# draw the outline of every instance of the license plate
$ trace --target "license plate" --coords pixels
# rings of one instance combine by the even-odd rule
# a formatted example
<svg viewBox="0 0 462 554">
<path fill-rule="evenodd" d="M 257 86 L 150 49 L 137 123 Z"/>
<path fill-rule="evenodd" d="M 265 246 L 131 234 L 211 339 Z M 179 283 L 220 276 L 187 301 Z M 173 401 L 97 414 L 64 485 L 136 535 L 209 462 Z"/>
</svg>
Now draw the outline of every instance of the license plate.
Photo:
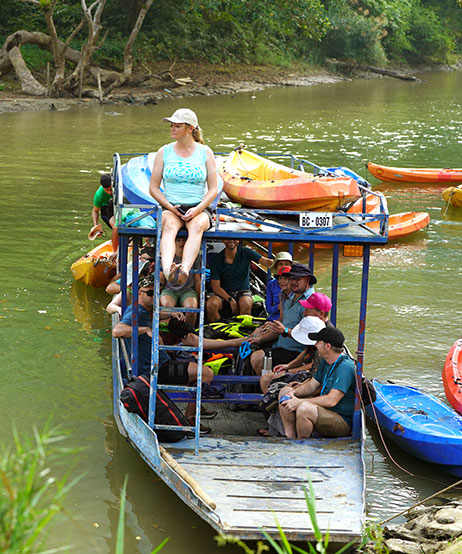
<svg viewBox="0 0 462 554">
<path fill-rule="evenodd" d="M 329 212 L 301 212 L 299 215 L 299 226 L 303 228 L 327 228 L 333 226 L 333 214 Z"/>
</svg>

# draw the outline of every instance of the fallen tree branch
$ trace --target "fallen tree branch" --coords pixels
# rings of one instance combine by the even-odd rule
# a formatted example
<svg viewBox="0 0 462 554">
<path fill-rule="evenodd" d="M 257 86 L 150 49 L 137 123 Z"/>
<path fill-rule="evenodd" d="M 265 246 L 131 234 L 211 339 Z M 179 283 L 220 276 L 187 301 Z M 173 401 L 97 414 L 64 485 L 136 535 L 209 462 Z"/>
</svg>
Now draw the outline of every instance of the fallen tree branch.
<svg viewBox="0 0 462 554">
<path fill-rule="evenodd" d="M 327 60 L 327 61 L 341 68 L 352 70 L 369 71 L 377 74 L 381 74 L 387 76 L 403 80 L 410 81 L 420 81 L 417 77 L 400 73 L 390 70 L 367 65 L 363 64 L 359 64 L 351 62 L 347 62 L 333 59 Z"/>
</svg>

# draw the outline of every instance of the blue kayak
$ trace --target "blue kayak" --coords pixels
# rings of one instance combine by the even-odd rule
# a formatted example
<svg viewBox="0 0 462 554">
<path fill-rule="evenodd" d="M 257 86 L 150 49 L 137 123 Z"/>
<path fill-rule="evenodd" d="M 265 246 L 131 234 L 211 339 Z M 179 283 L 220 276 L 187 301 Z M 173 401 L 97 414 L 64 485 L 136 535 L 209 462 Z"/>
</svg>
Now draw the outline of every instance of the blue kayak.
<svg viewBox="0 0 462 554">
<path fill-rule="evenodd" d="M 121 171 L 124 195 L 130 204 L 147 204 L 152 205 L 157 203 L 149 193 L 149 185 L 154 161 L 156 153 L 151 153 L 138 156 L 132 158 L 121 167 Z M 217 174 L 218 180 L 217 184 L 218 188 L 218 192 L 217 196 L 210 207 L 214 209 L 218 203 L 221 195 L 223 184 L 221 177 Z"/>
<path fill-rule="evenodd" d="M 383 383 L 373 379 L 377 397 L 375 403 L 366 407 L 366 413 L 371 420 L 376 423 L 373 406 L 381 429 L 385 435 L 392 439 L 400 448 L 422 460 L 436 464 L 442 471 L 462 478 L 462 417 L 451 408 L 436 398 L 414 387 L 401 385 L 389 382 Z"/>
</svg>

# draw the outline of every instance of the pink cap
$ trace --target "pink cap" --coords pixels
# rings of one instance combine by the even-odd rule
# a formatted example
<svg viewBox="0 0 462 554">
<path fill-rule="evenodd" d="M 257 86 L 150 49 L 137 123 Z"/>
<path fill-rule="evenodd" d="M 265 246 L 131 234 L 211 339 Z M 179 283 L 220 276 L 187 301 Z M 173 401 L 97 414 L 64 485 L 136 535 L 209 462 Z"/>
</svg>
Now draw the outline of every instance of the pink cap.
<svg viewBox="0 0 462 554">
<path fill-rule="evenodd" d="M 324 294 L 315 292 L 306 300 L 300 300 L 299 303 L 305 308 L 310 308 L 320 310 L 325 312 L 329 312 L 332 307 L 332 303 L 329 297 Z"/>
</svg>

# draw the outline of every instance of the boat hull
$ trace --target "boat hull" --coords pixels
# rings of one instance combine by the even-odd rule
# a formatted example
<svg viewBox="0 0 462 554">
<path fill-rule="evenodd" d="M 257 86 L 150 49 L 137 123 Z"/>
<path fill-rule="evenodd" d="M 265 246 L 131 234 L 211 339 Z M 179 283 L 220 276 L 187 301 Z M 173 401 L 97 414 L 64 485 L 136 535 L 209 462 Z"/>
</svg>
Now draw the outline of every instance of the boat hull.
<svg viewBox="0 0 462 554">
<path fill-rule="evenodd" d="M 442 195 L 445 202 L 454 207 L 462 207 L 462 185 L 457 187 L 449 187 L 442 191 Z"/>
<path fill-rule="evenodd" d="M 422 460 L 435 464 L 447 473 L 457 476 L 462 476 L 462 417 L 436 398 L 423 392 L 416 388 L 392 383 L 384 383 L 374 380 L 377 397 L 373 405 L 369 405 L 366 409 L 367 415 L 380 426 L 381 430 L 403 450 Z"/>
<path fill-rule="evenodd" d="M 357 182 L 352 178 L 345 176 L 336 177 L 318 176 L 286 167 L 249 152 L 243 151 L 234 151 L 219 165 L 219 173 L 223 180 L 223 189 L 230 199 L 247 207 L 266 209 L 272 209 L 334 211 L 348 202 L 352 202 L 360 197 L 360 193 Z"/>
<path fill-rule="evenodd" d="M 406 213 L 390 214 L 389 216 L 388 231 L 388 241 L 401 239 L 427 227 L 430 221 L 430 215 L 426 212 L 404 212 Z M 372 221 L 365 224 L 370 228 L 378 230 L 379 228 L 379 221 Z"/>
<path fill-rule="evenodd" d="M 116 263 L 108 258 L 113 254 L 112 244 L 110 240 L 99 245 L 80 258 L 71 265 L 71 271 L 75 279 L 95 288 L 98 288 L 107 286 L 116 273 L 117 269 Z"/>
<path fill-rule="evenodd" d="M 371 162 L 366 165 L 369 172 L 378 179 L 387 182 L 404 182 L 415 183 L 438 184 L 453 184 L 462 183 L 462 169 L 453 169 L 449 168 L 445 169 L 431 168 L 407 168 L 383 166 Z"/>
<path fill-rule="evenodd" d="M 448 400 L 455 410 L 460 414 L 462 414 L 462 339 L 458 339 L 454 344 L 447 355 L 442 374 L 445 393 Z"/>
</svg>

